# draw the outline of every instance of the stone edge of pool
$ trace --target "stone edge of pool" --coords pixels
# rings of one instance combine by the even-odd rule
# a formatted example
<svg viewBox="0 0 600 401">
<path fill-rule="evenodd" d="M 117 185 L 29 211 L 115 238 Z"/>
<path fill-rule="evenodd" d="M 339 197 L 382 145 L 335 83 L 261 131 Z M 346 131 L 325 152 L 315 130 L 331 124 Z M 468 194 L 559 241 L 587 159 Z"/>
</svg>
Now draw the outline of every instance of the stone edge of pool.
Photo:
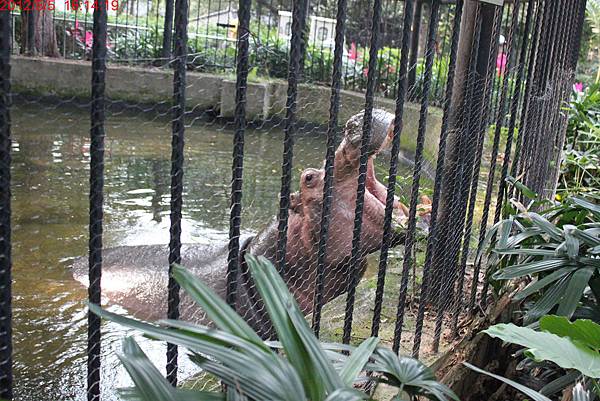
<svg viewBox="0 0 600 401">
<path fill-rule="evenodd" d="M 85 98 L 90 95 L 91 67 L 90 62 L 39 57 L 12 56 L 11 60 L 12 68 L 13 90 L 42 95 Z M 171 70 L 154 67 L 137 67 L 109 64 L 107 69 L 106 92 L 111 99 L 143 104 L 168 103 L 172 100 L 173 76 Z M 207 110 L 217 111 L 220 118 L 233 119 L 235 107 L 235 81 L 227 75 L 187 72 L 186 99 L 188 108 L 196 111 Z M 248 120 L 256 122 L 284 118 L 287 95 L 287 82 L 280 80 L 248 82 L 246 113 Z M 319 126 L 326 126 L 329 117 L 330 87 L 302 83 L 298 89 L 298 104 L 297 117 L 300 121 Z M 401 148 L 410 157 L 416 146 L 416 135 L 419 122 L 420 104 L 406 102 L 404 110 L 404 134 L 401 138 Z M 429 107 L 425 140 L 425 159 L 435 164 L 443 113 L 439 108 Z M 364 108 L 364 93 L 342 90 L 339 121 L 345 121 L 359 110 Z M 393 112 L 396 100 L 376 97 L 375 106 Z"/>
</svg>

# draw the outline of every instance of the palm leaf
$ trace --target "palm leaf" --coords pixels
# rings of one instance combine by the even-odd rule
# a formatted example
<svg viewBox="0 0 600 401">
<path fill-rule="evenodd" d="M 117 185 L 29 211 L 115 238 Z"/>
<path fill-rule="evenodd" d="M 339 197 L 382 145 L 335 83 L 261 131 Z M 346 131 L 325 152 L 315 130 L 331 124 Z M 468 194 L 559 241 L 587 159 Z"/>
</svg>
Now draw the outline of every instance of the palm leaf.
<svg viewBox="0 0 600 401">
<path fill-rule="evenodd" d="M 344 366 L 340 372 L 340 376 L 346 385 L 351 386 L 356 378 L 372 355 L 380 339 L 372 337 L 362 343 L 351 355 L 345 362 Z"/>
<path fill-rule="evenodd" d="M 262 347 L 266 347 L 262 340 L 246 322 L 221 298 L 215 295 L 213 291 L 189 271 L 179 265 L 173 265 L 172 272 L 172 276 L 178 283 L 204 311 L 209 319 L 214 322 L 216 326 L 222 330 L 226 331 L 248 340 Z"/>
</svg>

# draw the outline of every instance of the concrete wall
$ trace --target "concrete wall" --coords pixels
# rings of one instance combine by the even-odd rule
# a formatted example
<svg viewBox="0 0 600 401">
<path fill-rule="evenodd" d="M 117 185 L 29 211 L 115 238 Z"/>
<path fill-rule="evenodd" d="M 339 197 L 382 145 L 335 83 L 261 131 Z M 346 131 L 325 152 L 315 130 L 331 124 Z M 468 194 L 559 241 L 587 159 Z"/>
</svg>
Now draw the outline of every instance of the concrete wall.
<svg viewBox="0 0 600 401">
<path fill-rule="evenodd" d="M 90 95 L 91 71 L 90 62 L 45 58 L 32 58 L 16 56 L 11 59 L 14 91 L 22 90 L 43 94 L 54 94 L 60 96 L 86 97 Z M 170 102 L 172 98 L 173 78 L 172 72 L 166 69 L 109 65 L 107 70 L 106 91 L 109 98 L 141 103 L 159 103 Z M 222 118 L 232 118 L 235 110 L 235 81 L 219 75 L 188 72 L 186 91 L 187 104 L 190 109 L 201 110 L 218 110 Z M 252 120 L 264 120 L 270 117 L 284 118 L 287 93 L 287 85 L 285 81 L 248 82 L 247 101 L 247 119 Z M 298 118 L 306 122 L 326 126 L 329 116 L 330 88 L 304 84 L 299 86 L 298 97 Z M 410 154 L 415 148 L 419 114 L 419 105 L 406 103 L 404 113 L 404 127 L 402 135 L 402 148 Z M 425 145 L 426 158 L 431 161 L 435 160 L 441 123 L 441 112 L 438 108 L 429 107 Z M 364 94 L 342 90 L 339 120 L 341 124 L 354 114 L 364 108 Z M 390 99 L 377 98 L 375 102 L 376 106 L 393 112 L 395 107 L 394 101 Z"/>
</svg>

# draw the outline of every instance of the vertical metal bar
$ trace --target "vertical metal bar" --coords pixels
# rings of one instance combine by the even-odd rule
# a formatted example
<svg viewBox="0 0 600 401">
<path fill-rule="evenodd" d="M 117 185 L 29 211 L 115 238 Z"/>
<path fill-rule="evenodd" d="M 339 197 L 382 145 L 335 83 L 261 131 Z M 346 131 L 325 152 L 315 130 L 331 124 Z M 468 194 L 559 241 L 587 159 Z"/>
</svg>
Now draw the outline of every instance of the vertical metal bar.
<svg viewBox="0 0 600 401">
<path fill-rule="evenodd" d="M 163 33 L 162 54 L 163 62 L 165 65 L 169 63 L 171 58 L 172 50 L 172 40 L 173 42 L 172 33 L 173 27 L 174 5 L 174 0 L 166 0 Z"/>
<path fill-rule="evenodd" d="M 413 262 L 412 258 L 412 254 L 415 243 L 416 229 L 416 214 L 419 195 L 420 179 L 422 164 L 422 156 L 427 125 L 427 121 L 429 102 L 429 92 L 431 88 L 432 71 L 434 58 L 435 54 L 434 50 L 438 21 L 440 2 L 439 0 L 432 0 L 430 7 L 430 16 L 427 39 L 425 67 L 423 85 L 423 95 L 421 100 L 421 104 L 418 129 L 417 134 L 415 156 L 409 213 L 406 234 L 402 278 L 397 311 L 397 317 L 394 334 L 393 349 L 397 354 L 399 350 L 403 324 L 404 320 L 404 313 L 410 268 Z"/>
<path fill-rule="evenodd" d="M 11 90 L 11 68 L 10 63 L 11 41 L 11 11 L 1 11 L 0 16 L 0 189 L 0 323 L 0 399 L 12 400 L 13 394 L 12 347 L 12 300 L 11 215 L 11 128 L 10 124 Z"/>
<path fill-rule="evenodd" d="M 338 116 L 340 105 L 340 94 L 342 77 L 344 42 L 346 23 L 346 16 L 347 0 L 338 0 L 337 6 L 334 60 L 330 101 L 329 118 L 327 134 L 327 147 L 325 165 L 325 173 L 323 197 L 323 207 L 322 209 L 317 268 L 317 284 L 315 288 L 313 311 L 312 326 L 315 333 L 318 337 L 320 330 L 321 311 L 323 304 L 323 294 L 326 254 L 326 248 L 330 219 L 332 196 L 335 149 L 336 139 L 338 135 Z"/>
<path fill-rule="evenodd" d="M 279 212 L 277 249 L 276 260 L 276 265 L 280 273 L 285 272 L 287 236 L 288 212 L 290 201 L 290 194 L 292 171 L 294 137 L 296 130 L 297 87 L 300 79 L 300 66 L 303 48 L 303 33 L 304 21 L 306 17 L 306 2 L 310 0 L 304 0 L 300 1 L 295 1 L 293 6 L 291 47 L 290 52 L 290 58 L 288 70 L 288 84 L 284 133 L 284 144 Z"/>
<path fill-rule="evenodd" d="M 363 121 L 363 127 L 359 170 L 356 202 L 350 268 L 352 276 L 348 283 L 348 291 L 347 295 L 343 331 L 343 343 L 349 343 L 351 335 L 352 324 L 356 287 L 358 283 L 358 266 L 362 257 L 360 250 L 360 243 L 362 228 L 362 218 L 364 201 L 368 155 L 368 148 L 371 138 L 372 116 L 376 81 L 377 79 L 377 67 L 379 45 L 379 41 L 381 18 L 382 0 L 374 0 L 369 57 L 367 83 L 367 87 L 365 97 L 365 109 Z"/>
<path fill-rule="evenodd" d="M 236 88 L 235 131 L 233 145 L 233 157 L 231 191 L 229 245 L 226 302 L 234 308 L 236 302 L 237 284 L 239 265 L 239 242 L 241 218 L 242 186 L 244 142 L 246 123 L 246 94 L 249 63 L 248 59 L 249 39 L 249 29 L 251 5 L 251 0 L 239 0 L 238 15 L 237 67 L 236 72 L 237 77 Z"/>
<path fill-rule="evenodd" d="M 179 319 L 179 285 L 171 275 L 173 265 L 181 263 L 181 227 L 183 196 L 183 179 L 185 115 L 186 62 L 187 56 L 188 0 L 176 0 L 175 9 L 174 75 L 173 84 L 173 108 L 171 170 L 170 231 L 169 254 L 168 308 L 167 315 L 168 319 Z M 175 387 L 177 383 L 177 363 L 178 351 L 176 345 L 167 343 L 167 364 L 166 368 L 168 381 Z"/>
<path fill-rule="evenodd" d="M 387 266 L 391 237 L 395 190 L 397 176 L 398 158 L 400 147 L 401 131 L 403 124 L 404 105 L 408 86 L 408 79 L 407 74 L 409 58 L 408 53 L 409 46 L 411 39 L 411 29 L 414 6 L 414 0 L 406 0 L 403 11 L 404 15 L 403 23 L 400 66 L 398 76 L 397 85 L 398 91 L 395 106 L 395 114 L 390 165 L 388 176 L 388 182 L 381 253 L 380 254 L 378 274 L 371 334 L 373 337 L 377 337 L 379 332 Z"/>
<path fill-rule="evenodd" d="M 105 90 L 107 43 L 107 11 L 104 3 L 100 3 L 100 6 L 94 9 L 93 18 L 92 73 L 91 132 L 91 141 L 90 152 L 91 156 L 90 173 L 89 250 L 89 278 L 88 299 L 91 304 L 99 305 L 101 300 L 101 292 L 103 216 L 104 155 L 104 143 L 105 133 L 104 129 L 105 113 Z M 87 364 L 88 372 L 87 395 L 88 401 L 100 400 L 101 321 L 98 316 L 88 311 L 88 360 Z"/>
<path fill-rule="evenodd" d="M 444 170 L 446 146 L 449 126 L 451 100 L 453 95 L 454 83 L 456 71 L 456 62 L 464 0 L 457 0 L 455 11 L 455 15 L 451 43 L 450 56 L 443 115 L 439 144 L 435 179 L 431 213 L 431 218 L 424 265 L 420 299 L 417 317 L 416 321 L 415 334 L 412 353 L 414 358 L 418 358 L 420 350 L 425 309 L 428 298 L 428 292 L 432 278 L 431 270 L 431 266 L 433 251 L 437 246 L 437 231 L 439 228 L 437 222 L 437 217 Z"/>
</svg>

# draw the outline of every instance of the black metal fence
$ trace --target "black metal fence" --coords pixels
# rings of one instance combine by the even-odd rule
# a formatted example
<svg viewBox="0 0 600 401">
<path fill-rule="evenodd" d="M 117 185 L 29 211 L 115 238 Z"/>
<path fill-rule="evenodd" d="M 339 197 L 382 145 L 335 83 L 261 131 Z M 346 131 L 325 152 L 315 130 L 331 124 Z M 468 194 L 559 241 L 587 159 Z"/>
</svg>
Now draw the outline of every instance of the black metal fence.
<svg viewBox="0 0 600 401">
<path fill-rule="evenodd" d="M 490 223 L 499 221 L 503 202 L 512 194 L 506 183 L 509 173 L 548 198 L 553 195 L 559 158 L 566 130 L 566 118 L 560 109 L 571 93 L 586 0 L 513 0 L 500 6 L 484 1 L 381 1 L 358 8 L 343 0 L 333 5 L 295 1 L 291 6 L 289 42 L 281 43 L 275 34 L 275 16 L 264 11 L 276 9 L 275 4 L 240 0 L 236 8 L 237 24 L 200 22 L 201 8 L 194 10 L 186 0 L 177 0 L 173 6 L 174 20 L 173 46 L 164 58 L 162 6 L 148 1 L 148 12 L 140 30 L 140 14 L 111 17 L 104 6 L 94 10 L 92 24 L 68 14 L 52 16 L 61 55 L 92 60 L 91 104 L 81 106 L 91 112 L 89 155 L 89 249 L 89 302 L 99 304 L 102 295 L 104 205 L 106 165 L 114 155 L 106 153 L 105 126 L 111 120 L 132 118 L 118 110 L 126 103 L 106 97 L 107 61 L 144 61 L 173 67 L 173 97 L 170 106 L 171 134 L 169 247 L 163 269 L 186 258 L 184 247 L 186 187 L 184 165 L 194 157 L 194 149 L 184 145 L 184 133 L 200 123 L 225 136 L 227 124 L 221 120 L 193 114 L 194 104 L 186 104 L 186 76 L 191 68 L 221 72 L 236 67 L 233 161 L 230 177 L 226 297 L 231 304 L 240 306 L 240 287 L 253 303 L 252 290 L 240 256 L 248 245 L 239 239 L 244 227 L 243 213 L 252 205 L 242 203 L 248 162 L 247 88 L 255 69 L 267 68 L 267 75 L 288 79 L 284 120 L 270 126 L 282 146 L 279 206 L 272 249 L 262 252 L 270 257 L 284 277 L 296 274 L 289 267 L 290 237 L 288 226 L 293 212 L 297 142 L 307 130 L 299 119 L 298 85 L 313 81 L 326 83 L 331 89 L 324 159 L 322 203 L 314 255 L 307 255 L 315 271 L 298 284 L 313 290 L 306 304 L 315 331 L 327 339 L 351 342 L 368 334 L 381 336 L 395 351 L 433 357 L 441 345 L 461 335 L 461 317 L 480 311 L 492 299 L 485 277 L 485 265 L 472 257 L 480 249 Z M 24 104 L 49 102 L 43 95 L 11 92 L 10 57 L 21 44 L 20 14 L 0 11 L 0 203 L 0 398 L 12 399 L 14 387 L 32 400 L 41 394 L 13 382 L 11 267 L 11 149 L 11 125 L 12 99 Z M 365 256 L 360 243 L 367 240 L 365 222 L 370 157 L 369 150 L 376 96 L 383 95 L 395 98 L 392 150 L 384 167 L 387 183 L 377 265 L 365 286 Z M 349 187 L 354 199 L 353 228 L 335 226 L 335 148 L 342 138 L 341 88 L 364 89 L 364 111 L 355 184 Z M 105 356 L 101 321 L 90 313 L 87 324 L 87 400 L 98 400 L 108 385 L 102 386 Z M 339 241 L 349 244 L 346 275 L 336 285 L 343 302 L 324 298 L 325 287 L 332 286 L 328 261 L 331 238 L 338 238 L 342 232 L 351 237 Z M 311 14 L 308 10 L 336 19 L 332 47 L 317 49 L 304 34 Z M 433 104 L 442 106 L 433 182 L 425 183 L 425 142 Z M 396 194 L 407 201 L 403 252 L 396 252 L 392 240 Z M 415 135 L 410 176 L 399 174 L 402 135 Z M 175 386 L 178 381 L 178 368 L 182 361 L 175 346 L 168 344 L 166 375 Z M 178 285 L 168 278 L 168 318 L 178 318 L 181 302 Z M 407 134 L 406 101 L 419 102 L 417 130 Z M 160 109 L 136 104 L 128 109 L 155 118 Z M 350 76 L 347 49 L 363 56 Z M 282 55 L 276 76 L 268 65 L 277 51 Z M 422 214 L 422 193 L 431 193 L 431 203 Z M 53 104 L 72 105 L 78 100 L 50 98 Z M 233 10 L 233 4 L 213 6 L 209 1 L 208 10 Z M 409 178 L 403 193 L 396 193 L 401 178 Z M 212 178 L 205 176 L 195 184 L 210 187 Z M 428 220 L 425 235 L 418 227 L 420 218 Z M 368 319 L 359 318 L 357 307 L 368 310 Z M 139 7 L 141 2 L 127 4 L 128 10 Z M 84 48 L 73 46 L 82 36 Z M 367 13 L 366 21 L 353 13 Z M 87 49 L 89 25 L 91 46 Z"/>
</svg>

